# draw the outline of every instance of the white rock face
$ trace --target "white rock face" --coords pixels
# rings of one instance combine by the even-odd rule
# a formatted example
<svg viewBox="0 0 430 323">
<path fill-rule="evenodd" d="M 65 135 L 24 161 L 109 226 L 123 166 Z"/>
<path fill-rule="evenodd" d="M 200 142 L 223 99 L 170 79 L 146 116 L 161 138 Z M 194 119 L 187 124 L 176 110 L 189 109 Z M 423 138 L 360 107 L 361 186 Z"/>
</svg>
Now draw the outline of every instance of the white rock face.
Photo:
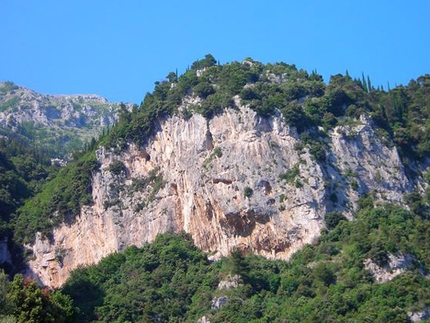
<svg viewBox="0 0 430 323">
<path fill-rule="evenodd" d="M 319 237 L 326 211 L 343 210 L 352 213 L 359 193 L 376 190 L 381 198 L 401 202 L 401 192 L 410 186 L 395 149 L 384 146 L 378 139 L 366 121 L 355 128 L 338 127 L 328 138 L 328 163 L 323 166 L 315 161 L 307 149 L 297 150 L 298 137 L 279 117 L 261 118 L 245 106 L 237 110 L 228 110 L 209 121 L 198 115 L 193 115 L 188 121 L 175 116 L 160 124 L 160 130 L 145 147 L 139 148 L 133 145 L 120 154 L 102 148 L 96 152 L 102 169 L 93 176 L 93 205 L 84 207 L 74 223 L 54 229 L 52 243 L 39 237 L 32 248 L 36 259 L 30 262 L 30 269 L 43 283 L 52 287 L 62 286 L 73 268 L 98 262 L 103 257 L 131 245 L 139 246 L 154 239 L 156 235 L 167 231 L 178 232 L 182 230 L 190 233 L 198 247 L 213 254 L 215 258 L 226 255 L 236 247 L 273 259 L 288 259 L 294 252 Z M 356 172 L 354 178 L 358 183 L 356 190 L 350 187 L 348 195 L 341 195 L 340 187 L 350 185 L 344 173 L 347 168 Z M 123 162 L 126 171 L 116 175 L 111 166 Z M 279 177 L 292 169 L 296 175 L 290 181 Z M 396 169 L 397 180 L 389 179 L 392 169 Z M 348 132 L 355 131 L 357 138 L 349 139 Z M 333 192 L 339 195 L 337 202 L 332 199 Z M 375 180 L 377 170 L 379 180 Z"/>
<path fill-rule="evenodd" d="M 337 194 L 340 203 L 356 202 L 363 193 L 374 192 L 379 199 L 386 201 L 395 202 L 402 201 L 403 194 L 412 190 L 412 186 L 408 179 L 396 148 L 384 145 L 371 126 L 372 122 L 363 116 L 362 116 L 359 124 L 352 126 L 340 126 L 335 128 L 330 137 L 330 146 L 328 175 L 335 186 L 334 190 Z"/>
</svg>

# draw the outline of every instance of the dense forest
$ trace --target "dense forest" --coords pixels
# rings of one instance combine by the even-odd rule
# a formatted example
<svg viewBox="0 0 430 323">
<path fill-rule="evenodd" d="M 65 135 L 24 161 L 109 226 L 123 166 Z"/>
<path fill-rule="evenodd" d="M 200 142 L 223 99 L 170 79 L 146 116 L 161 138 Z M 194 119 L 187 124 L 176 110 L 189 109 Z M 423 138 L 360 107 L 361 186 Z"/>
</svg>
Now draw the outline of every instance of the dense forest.
<svg viewBox="0 0 430 323">
<path fill-rule="evenodd" d="M 111 255 L 97 265 L 75 270 L 63 289 L 63 293 L 70 296 L 79 310 L 79 321 L 124 322 L 195 322 L 204 316 L 212 322 L 408 322 L 408 312 L 417 312 L 430 305 L 430 280 L 424 276 L 430 266 L 430 222 L 418 215 L 397 206 L 372 207 L 371 197 L 363 198 L 362 206 L 355 221 L 349 222 L 336 215 L 330 217 L 330 227 L 314 245 L 309 245 L 295 254 L 289 262 L 271 261 L 238 250 L 229 257 L 217 262 L 209 262 L 206 256 L 194 246 L 190 237 L 185 234 L 179 235 L 164 234 L 142 248 L 130 247 L 125 252 Z M 405 273 L 386 283 L 376 283 L 374 278 L 365 267 L 365 260 L 371 259 L 382 267 L 388 264 L 388 256 L 394 254 L 409 254 L 415 259 Z M 222 281 L 230 281 L 230 288 L 220 288 Z"/>
<path fill-rule="evenodd" d="M 0 139 L 0 238 L 7 237 L 19 254 L 19 245 L 32 242 L 38 230 L 48 237 L 54 227 L 65 221 L 73 222 L 82 205 L 91 204 L 91 176 L 99 167 L 94 152 L 100 145 L 122 151 L 131 142 L 143 146 L 159 128 L 160 122 L 174 114 L 186 119 L 197 113 L 209 119 L 229 108 L 238 109 L 237 102 L 254 110 L 262 117 L 281 116 L 319 164 L 326 161 L 324 139 L 335 126 L 356 123 L 363 114 L 371 119 L 378 134 L 387 144 L 396 146 L 411 178 L 423 175 L 423 186 L 404 197 L 407 206 L 375 205 L 372 195 L 362 196 L 355 220 L 348 222 L 342 214 L 334 212 L 325 216 L 327 229 L 316 243 L 296 253 L 289 262 L 271 261 L 237 250 L 231 256 L 213 263 L 194 246 L 189 236 L 165 234 L 141 248 L 132 247 L 104 259 L 97 265 L 75 270 L 61 291 L 51 291 L 37 287 L 36 283 L 17 275 L 9 280 L 4 272 L 0 273 L 0 317 L 11 322 L 61 322 L 60 317 L 66 322 L 195 322 L 203 317 L 209 322 L 404 322 L 411 320 L 409 313 L 420 312 L 430 306 L 430 281 L 427 276 L 430 265 L 430 235 L 429 214 L 430 191 L 424 189 L 430 182 L 430 173 L 417 173 L 417 165 L 425 165 L 430 148 L 430 75 L 421 76 L 406 85 L 385 88 L 372 85 L 370 77 L 353 78 L 347 73 L 332 76 L 327 84 L 316 71 L 310 73 L 287 63 L 264 64 L 248 58 L 241 62 L 233 62 L 222 65 L 211 54 L 195 62 L 184 74 L 169 73 L 164 81 L 156 82 L 152 93 L 147 93 L 140 106 L 130 111 L 123 107 L 118 122 L 97 141 L 74 153 L 74 160 L 64 169 L 53 166 L 43 153 L 5 136 Z M 404 255 L 413 259 L 406 272 L 387 282 L 379 283 L 364 264 L 369 259 L 378 266 L 390 270 L 390 258 Z M 189 96 L 195 98 L 192 104 L 183 104 Z M 231 288 L 219 288 L 224 283 L 228 282 Z M 8 273 L 13 274 L 12 268 L 5 268 Z"/>
<path fill-rule="evenodd" d="M 1 288 L 6 292 L 2 302 L 4 310 L 0 314 L 8 314 L 10 319 L 17 318 L 17 322 L 195 322 L 204 317 L 211 322 L 409 322 L 408 314 L 421 311 L 430 305 L 430 280 L 426 276 L 430 263 L 430 223 L 421 216 L 397 206 L 373 207 L 371 196 L 361 199 L 362 208 L 358 213 L 355 221 L 350 222 L 338 215 L 329 216 L 329 230 L 325 231 L 319 240 L 296 253 L 289 262 L 272 261 L 236 250 L 231 256 L 216 262 L 209 261 L 206 255 L 197 249 L 188 235 L 184 233 L 179 235 L 167 234 L 161 235 L 151 244 L 146 244 L 141 248 L 131 247 L 120 253 L 113 254 L 102 260 L 99 264 L 75 270 L 61 291 L 40 290 L 33 281 L 24 281 L 18 274 L 13 281 L 8 283 L 3 276 Z M 370 259 L 381 267 L 388 266 L 389 255 L 407 254 L 413 257 L 413 261 L 404 273 L 385 283 L 378 283 L 365 266 L 365 260 Z"/>
<path fill-rule="evenodd" d="M 9 249 L 13 250 L 12 256 L 16 258 L 13 263 L 20 266 L 22 254 L 18 245 L 11 239 L 14 234 L 14 228 L 15 212 L 31 197 L 40 192 L 48 181 L 54 178 L 60 167 L 51 163 L 51 159 L 42 151 L 34 148 L 28 145 L 27 141 L 22 140 L 18 137 L 14 137 L 11 133 L 0 137 L 0 241 L 4 241 L 8 243 Z"/>
</svg>

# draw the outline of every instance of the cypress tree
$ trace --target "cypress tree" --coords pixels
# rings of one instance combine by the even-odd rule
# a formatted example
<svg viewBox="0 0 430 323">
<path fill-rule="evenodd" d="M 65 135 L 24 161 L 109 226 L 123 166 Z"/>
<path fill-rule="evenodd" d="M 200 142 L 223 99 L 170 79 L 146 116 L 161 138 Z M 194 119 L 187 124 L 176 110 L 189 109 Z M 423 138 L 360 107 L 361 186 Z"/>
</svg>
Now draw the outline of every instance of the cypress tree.
<svg viewBox="0 0 430 323">
<path fill-rule="evenodd" d="M 349 74 L 348 70 L 346 70 L 345 74 L 345 78 L 347 81 L 351 81 L 352 79 Z"/>
<path fill-rule="evenodd" d="M 369 91 L 367 85 L 367 83 L 365 79 L 364 73 L 362 73 L 362 83 L 364 91 L 367 92 Z"/>
</svg>

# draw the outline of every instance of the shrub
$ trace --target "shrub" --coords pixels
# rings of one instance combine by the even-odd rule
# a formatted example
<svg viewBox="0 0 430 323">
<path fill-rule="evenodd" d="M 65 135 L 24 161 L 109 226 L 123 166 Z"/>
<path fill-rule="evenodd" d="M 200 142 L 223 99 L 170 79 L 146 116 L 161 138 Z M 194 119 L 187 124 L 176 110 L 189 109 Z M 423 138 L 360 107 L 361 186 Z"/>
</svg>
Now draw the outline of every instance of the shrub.
<svg viewBox="0 0 430 323">
<path fill-rule="evenodd" d="M 340 222 L 341 221 L 345 221 L 346 219 L 341 212 L 327 212 L 325 216 L 325 221 L 327 228 L 331 230 L 335 228 Z"/>
<path fill-rule="evenodd" d="M 248 186 L 244 188 L 244 197 L 246 198 L 250 198 L 253 194 L 253 190 L 249 187 Z"/>
<path fill-rule="evenodd" d="M 123 162 L 119 160 L 115 160 L 109 165 L 108 170 L 113 174 L 118 176 L 119 175 L 122 173 L 125 173 L 126 169 L 126 168 Z"/>
</svg>

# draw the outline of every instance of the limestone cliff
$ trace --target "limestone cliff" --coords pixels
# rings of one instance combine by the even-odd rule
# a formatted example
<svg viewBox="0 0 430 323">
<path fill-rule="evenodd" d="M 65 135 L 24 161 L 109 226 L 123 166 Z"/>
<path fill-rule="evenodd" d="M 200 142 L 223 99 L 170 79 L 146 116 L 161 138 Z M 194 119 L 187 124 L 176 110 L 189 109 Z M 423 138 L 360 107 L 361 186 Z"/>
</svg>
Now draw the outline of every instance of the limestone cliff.
<svg viewBox="0 0 430 323">
<path fill-rule="evenodd" d="M 412 186 L 407 177 L 395 147 L 386 146 L 374 132 L 371 121 L 363 118 L 354 125 L 338 126 L 325 137 L 326 159 L 318 162 L 312 155 L 308 146 L 303 145 L 295 131 L 287 126 L 281 117 L 260 118 L 253 110 L 241 106 L 237 109 L 228 109 L 209 121 L 196 113 L 188 120 L 177 116 L 164 120 L 153 138 L 143 148 L 131 144 L 122 152 L 101 148 L 96 153 L 101 166 L 100 171 L 93 174 L 93 205 L 84 207 L 74 223 L 57 227 L 50 242 L 38 236 L 32 248 L 34 257 L 30 264 L 31 271 L 46 285 L 57 287 L 64 283 L 72 269 L 97 262 L 103 257 L 133 244 L 139 246 L 154 239 L 159 232 L 184 230 L 192 235 L 196 245 L 216 258 L 227 254 L 233 249 L 239 247 L 270 258 L 287 259 L 305 244 L 312 243 L 320 234 L 326 212 L 339 210 L 353 216 L 358 197 L 367 192 L 375 192 L 375 198 L 402 203 L 402 192 L 411 190 Z"/>
</svg>

